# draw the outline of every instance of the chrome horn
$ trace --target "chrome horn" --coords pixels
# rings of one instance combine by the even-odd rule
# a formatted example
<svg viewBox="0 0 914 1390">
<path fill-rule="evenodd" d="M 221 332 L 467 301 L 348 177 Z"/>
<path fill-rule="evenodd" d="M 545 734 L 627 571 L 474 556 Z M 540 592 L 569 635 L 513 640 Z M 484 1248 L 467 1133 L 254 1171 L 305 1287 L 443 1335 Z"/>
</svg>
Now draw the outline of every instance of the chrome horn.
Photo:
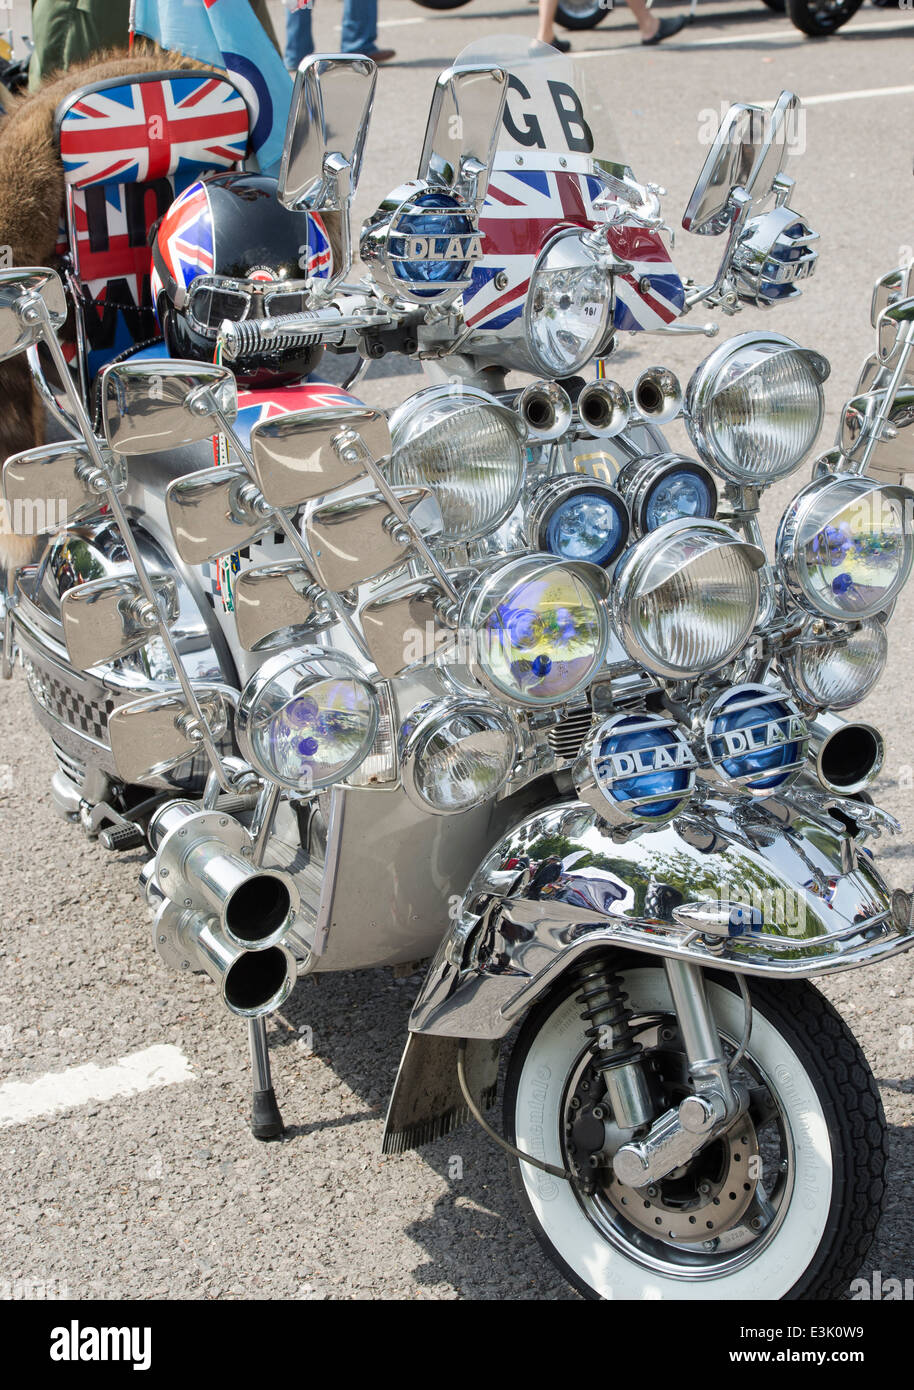
<svg viewBox="0 0 914 1390">
<path fill-rule="evenodd" d="M 655 366 L 646 369 L 637 379 L 632 395 L 634 405 L 643 418 L 657 424 L 669 423 L 679 415 L 682 409 L 683 397 L 682 387 L 675 373 L 665 368 Z"/>
<path fill-rule="evenodd" d="M 631 416 L 631 403 L 627 394 L 618 382 L 608 380 L 595 380 L 584 387 L 578 396 L 577 409 L 580 420 L 592 435 L 598 438 L 610 438 L 622 433 L 629 423 Z"/>
<path fill-rule="evenodd" d="M 554 381 L 539 380 L 533 382 L 521 391 L 516 400 L 515 409 L 527 426 L 530 437 L 534 440 L 542 442 L 554 440 L 563 435 L 570 426 L 572 415 L 572 405 L 571 400 L 564 388 Z"/>
</svg>

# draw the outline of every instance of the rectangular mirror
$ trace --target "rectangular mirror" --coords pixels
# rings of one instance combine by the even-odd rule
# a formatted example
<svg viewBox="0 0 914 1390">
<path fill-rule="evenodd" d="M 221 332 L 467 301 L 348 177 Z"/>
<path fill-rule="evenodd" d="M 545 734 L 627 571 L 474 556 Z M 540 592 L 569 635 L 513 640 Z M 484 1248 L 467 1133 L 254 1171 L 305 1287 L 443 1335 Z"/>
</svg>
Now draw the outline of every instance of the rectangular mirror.
<svg viewBox="0 0 914 1390">
<path fill-rule="evenodd" d="M 727 210 L 731 190 L 735 187 L 744 187 L 752 171 L 765 136 L 767 116 L 762 107 L 734 103 L 725 114 L 694 187 L 682 219 L 682 228 L 699 235 L 717 235 L 727 230 L 731 220 Z"/>
<path fill-rule="evenodd" d="M 292 209 L 304 208 L 316 212 L 343 211 L 354 193 L 360 177 L 364 146 L 374 98 L 377 68 L 371 58 L 341 54 L 323 54 L 306 57 L 296 73 L 276 193 L 283 206 Z"/>
<path fill-rule="evenodd" d="M 156 694 L 120 705 L 109 714 L 108 732 L 111 751 L 119 775 L 126 783 L 138 783 L 163 774 L 194 757 L 202 748 L 200 741 L 192 737 L 195 724 L 194 716 L 183 694 L 176 690 L 172 693 Z M 226 687 L 195 683 L 194 692 L 216 741 L 223 739 L 231 732 L 231 714 L 237 694 Z"/>
<path fill-rule="evenodd" d="M 795 94 L 786 90 L 781 92 L 767 121 L 764 135 L 745 186 L 755 204 L 760 204 L 769 196 L 775 179 L 784 169 L 792 147 L 797 143 L 800 135 L 799 126 L 801 102 Z"/>
<path fill-rule="evenodd" d="M 43 331 L 43 315 L 31 313 L 31 307 L 37 298 L 43 301 L 53 330 L 63 327 L 67 314 L 67 304 L 62 282 L 54 270 L 39 268 L 13 268 L 0 270 L 0 360 L 4 360 L 30 347 L 41 338 Z"/>
<path fill-rule="evenodd" d="M 242 465 L 229 465 L 195 471 L 173 481 L 166 491 L 166 512 L 179 555 L 187 564 L 201 564 L 244 547 L 259 535 L 276 526 L 275 518 L 249 499 L 256 490 Z"/>
<path fill-rule="evenodd" d="M 77 671 L 123 656 L 147 644 L 157 632 L 157 622 L 146 622 L 147 603 L 137 578 L 123 576 L 91 581 L 68 590 L 61 598 L 61 617 L 68 654 Z M 177 620 L 179 612 L 177 588 L 173 577 L 165 575 L 151 575 L 151 581 L 158 598 L 158 610 L 164 622 L 170 625 Z"/>
<path fill-rule="evenodd" d="M 100 378 L 100 392 L 105 436 L 111 449 L 125 457 L 157 452 L 202 440 L 218 432 L 219 424 L 213 413 L 218 410 L 230 423 L 237 413 L 237 391 L 234 375 L 226 366 L 163 358 L 145 362 L 129 361 L 104 368 Z"/>
<path fill-rule="evenodd" d="M 914 384 L 899 387 L 865 469 L 867 476 L 877 476 L 884 481 L 901 482 L 907 474 L 914 473 Z M 884 398 L 884 391 L 872 391 L 847 402 L 842 413 L 839 434 L 839 447 L 851 464 L 859 464 L 876 427 L 876 419 Z"/>
<path fill-rule="evenodd" d="M 9 456 L 3 467 L 3 494 L 7 504 L 12 529 L 17 533 L 31 535 L 62 529 L 70 522 L 95 514 L 105 504 L 105 494 L 97 471 L 84 442 L 68 440 L 41 446 Z M 123 491 L 127 483 L 126 465 L 123 460 L 112 457 L 109 463 L 109 476 L 117 492 Z"/>
<path fill-rule="evenodd" d="M 876 328 L 880 317 L 884 310 L 900 300 L 914 295 L 914 260 L 910 265 L 895 268 L 879 278 L 874 285 L 871 303 L 871 325 Z"/>
<path fill-rule="evenodd" d="M 434 92 L 418 172 L 418 178 L 450 192 L 478 210 L 484 201 L 490 172 L 497 146 L 508 85 L 506 71 L 493 65 L 449 69 L 439 75 Z"/>
<path fill-rule="evenodd" d="M 376 493 L 363 497 L 317 506 L 305 518 L 305 533 L 319 582 L 332 592 L 343 592 L 376 575 L 405 562 L 410 554 L 409 539 L 386 501 Z M 422 525 L 422 506 L 431 502 L 433 510 L 438 511 L 430 492 L 423 488 L 395 488 L 395 495 L 417 525 Z"/>
<path fill-rule="evenodd" d="M 298 412 L 259 422 L 251 431 L 251 450 L 258 484 L 265 498 L 271 505 L 281 509 L 295 507 L 365 476 L 364 457 L 366 453 L 375 461 L 391 454 L 391 440 L 387 419 L 383 414 L 365 407 L 340 405 L 331 409 Z"/>
<path fill-rule="evenodd" d="M 233 584 L 234 609 L 238 638 L 246 651 L 266 651 L 306 641 L 309 635 L 334 622 L 335 614 L 321 600 L 323 592 L 300 561 L 283 561 L 274 564 L 249 568 L 236 575 Z"/>
<path fill-rule="evenodd" d="M 886 365 L 894 365 L 897 353 L 908 339 L 914 320 L 914 296 L 897 302 L 883 310 L 877 322 L 877 356 Z"/>
<path fill-rule="evenodd" d="M 450 631 L 440 622 L 436 607 L 443 593 L 425 580 L 415 580 L 382 597 L 368 602 L 359 611 L 360 623 L 374 663 L 382 676 L 391 679 L 410 667 L 424 662 L 434 655 L 436 648 L 436 636 Z"/>
</svg>

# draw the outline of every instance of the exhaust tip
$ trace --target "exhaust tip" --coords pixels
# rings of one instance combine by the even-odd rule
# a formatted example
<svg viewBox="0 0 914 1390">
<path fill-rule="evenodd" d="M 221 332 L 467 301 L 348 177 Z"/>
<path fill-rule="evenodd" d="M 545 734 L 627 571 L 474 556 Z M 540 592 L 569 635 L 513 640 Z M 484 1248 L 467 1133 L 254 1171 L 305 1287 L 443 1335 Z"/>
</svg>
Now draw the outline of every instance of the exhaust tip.
<svg viewBox="0 0 914 1390">
<path fill-rule="evenodd" d="M 223 981 L 223 996 L 225 1004 L 232 1013 L 242 1017 L 259 1017 L 279 1007 L 289 995 L 295 981 L 294 963 L 289 953 L 277 945 L 263 950 L 244 952 L 228 970 Z"/>
<path fill-rule="evenodd" d="M 284 932 L 293 907 L 291 890 L 285 879 L 274 873 L 260 872 L 252 875 L 236 887 L 226 902 L 223 912 L 223 925 L 227 935 L 240 946 L 250 949 L 272 945 Z"/>
</svg>

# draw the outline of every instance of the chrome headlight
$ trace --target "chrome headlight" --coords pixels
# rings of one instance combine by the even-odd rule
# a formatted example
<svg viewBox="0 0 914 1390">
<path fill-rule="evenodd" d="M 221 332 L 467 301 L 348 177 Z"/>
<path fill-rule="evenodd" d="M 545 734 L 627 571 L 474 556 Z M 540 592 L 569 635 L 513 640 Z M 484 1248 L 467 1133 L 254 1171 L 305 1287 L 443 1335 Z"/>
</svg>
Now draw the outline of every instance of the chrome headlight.
<svg viewBox="0 0 914 1390">
<path fill-rule="evenodd" d="M 824 413 L 823 383 L 831 370 L 825 358 L 780 335 L 753 332 L 734 337 L 715 351 L 697 368 L 686 391 L 685 414 L 687 429 L 696 449 L 729 480 L 762 487 L 789 474 L 809 452 L 821 427 Z"/>
<path fill-rule="evenodd" d="M 529 707 L 548 707 L 565 701 L 588 685 L 603 662 L 610 631 L 604 601 L 608 588 L 606 572 L 590 564 L 558 560 L 539 554 L 502 562 L 484 574 L 472 585 L 462 604 L 459 627 L 470 639 L 470 673 L 497 698 Z"/>
<path fill-rule="evenodd" d="M 536 490 L 526 517 L 526 530 L 531 545 L 538 550 L 548 552 L 562 559 L 587 561 L 602 567 L 610 565 L 620 554 L 628 539 L 630 520 L 625 501 L 615 488 L 596 480 L 587 479 L 578 474 L 568 474 L 549 480 Z"/>
<path fill-rule="evenodd" d="M 779 658 L 788 680 L 801 698 L 819 707 L 838 710 L 845 709 L 861 701 L 880 679 L 886 663 L 888 642 L 885 627 L 879 619 L 871 619 L 862 623 L 852 632 L 838 640 L 801 639 L 800 644 Z"/>
<path fill-rule="evenodd" d="M 284 787 L 300 791 L 316 790 L 337 783 L 358 767 L 372 749 L 378 729 L 379 705 L 377 693 L 350 659 L 312 646 L 287 651 L 266 661 L 245 686 L 237 710 L 236 731 L 242 754 L 260 774 Z"/>
<path fill-rule="evenodd" d="M 733 687 L 713 699 L 698 715 L 707 759 L 716 776 L 725 784 L 741 786 L 755 796 L 766 796 L 794 780 L 803 768 L 808 753 L 809 737 L 807 725 L 793 701 L 782 692 L 760 685 L 746 684 Z"/>
<path fill-rule="evenodd" d="M 914 491 L 854 475 L 816 478 L 797 495 L 781 520 L 776 543 L 779 577 L 805 609 L 837 620 L 872 617 L 886 609 L 899 593 L 909 575 L 914 559 L 914 533 L 911 528 Z"/>
<path fill-rule="evenodd" d="M 580 370 L 598 353 L 611 329 L 614 298 L 612 277 L 608 267 L 609 258 L 602 255 L 599 247 L 590 245 L 578 229 L 566 229 L 550 240 L 540 254 L 531 277 L 524 311 L 527 346 L 536 368 L 548 377 L 567 377 Z"/>
<path fill-rule="evenodd" d="M 395 410 L 390 419 L 393 453 L 386 472 L 391 484 L 419 484 L 432 490 L 444 520 L 441 539 L 446 542 L 466 541 L 494 530 L 514 509 L 524 481 L 526 453 L 524 428 L 517 415 L 484 391 L 470 387 L 434 386 L 418 392 Z"/>
<path fill-rule="evenodd" d="M 401 730 L 400 755 L 404 788 L 411 801 L 425 811 L 435 814 L 456 814 L 496 796 L 509 775 L 517 757 L 517 738 L 512 717 L 505 711 L 485 702 L 456 699 L 420 706 L 408 719 Z"/>
<path fill-rule="evenodd" d="M 720 522 L 681 520 L 668 523 L 642 537 L 617 563 L 612 598 L 614 624 L 631 657 L 652 672 L 672 678 L 690 677 L 719 668 L 739 653 L 748 640 L 756 621 L 760 602 L 759 570 L 764 563 L 764 554 Z"/>
<path fill-rule="evenodd" d="M 616 483 L 628 503 L 636 535 L 642 535 L 674 520 L 684 518 L 711 519 L 715 514 L 718 498 L 716 485 L 710 470 L 701 463 L 678 454 L 664 454 L 631 461 L 624 465 L 617 476 Z"/>
</svg>

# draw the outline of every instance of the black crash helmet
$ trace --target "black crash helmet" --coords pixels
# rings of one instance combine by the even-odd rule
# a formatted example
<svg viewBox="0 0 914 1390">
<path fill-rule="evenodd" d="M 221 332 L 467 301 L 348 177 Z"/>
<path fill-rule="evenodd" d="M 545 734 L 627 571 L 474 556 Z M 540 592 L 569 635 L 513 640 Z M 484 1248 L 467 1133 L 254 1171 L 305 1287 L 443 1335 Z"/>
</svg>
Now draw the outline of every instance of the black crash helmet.
<svg viewBox="0 0 914 1390">
<path fill-rule="evenodd" d="M 307 279 L 331 275 L 332 251 L 327 231 L 319 216 L 283 208 L 276 195 L 276 178 L 261 174 L 229 173 L 210 176 L 192 184 L 175 200 L 156 228 L 152 248 L 152 297 L 169 354 L 175 357 L 213 361 L 219 328 L 225 319 L 238 320 L 296 313 L 308 307 Z M 308 375 L 318 360 L 321 349 L 298 348 L 263 352 L 233 360 L 234 372 L 248 385 L 271 384 Z"/>
</svg>

